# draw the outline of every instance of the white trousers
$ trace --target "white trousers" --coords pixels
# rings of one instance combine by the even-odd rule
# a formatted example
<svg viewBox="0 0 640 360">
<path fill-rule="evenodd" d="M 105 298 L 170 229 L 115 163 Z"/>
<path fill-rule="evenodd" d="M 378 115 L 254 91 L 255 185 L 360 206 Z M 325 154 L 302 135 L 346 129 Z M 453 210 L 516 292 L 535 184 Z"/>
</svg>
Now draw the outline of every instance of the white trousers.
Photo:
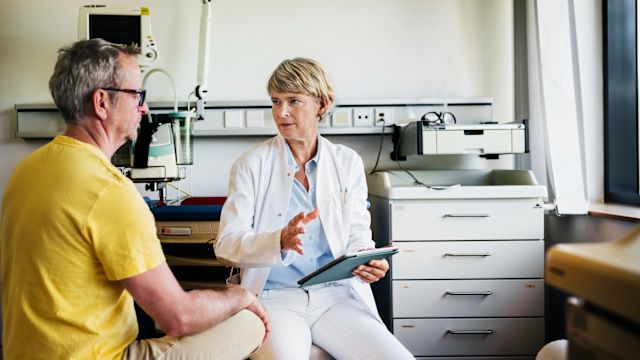
<svg viewBox="0 0 640 360">
<path fill-rule="evenodd" d="M 415 359 L 408 350 L 389 332 L 385 326 L 364 309 L 354 297 L 347 285 L 333 283 L 304 289 L 290 288 L 263 291 L 260 300 L 268 313 L 271 326 L 271 332 L 267 341 L 251 359 L 258 360 L 293 360 L 308 359 L 312 342 L 339 360 L 358 359 Z"/>
</svg>

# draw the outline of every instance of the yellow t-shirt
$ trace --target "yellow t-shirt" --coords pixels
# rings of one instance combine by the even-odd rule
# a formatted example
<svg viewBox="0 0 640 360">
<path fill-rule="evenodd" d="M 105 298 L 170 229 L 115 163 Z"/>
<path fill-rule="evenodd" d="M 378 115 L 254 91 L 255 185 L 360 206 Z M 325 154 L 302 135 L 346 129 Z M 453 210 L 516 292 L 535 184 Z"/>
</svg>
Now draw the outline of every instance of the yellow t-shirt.
<svg viewBox="0 0 640 360">
<path fill-rule="evenodd" d="M 65 136 L 59 136 L 27 157 L 17 166 L 5 190 L 0 221 L 0 255 L 2 279 L 3 351 L 6 359 L 121 359 L 125 348 L 136 338 L 138 330 L 132 298 L 119 281 L 155 268 L 165 260 L 156 232 L 153 216 L 132 182 L 122 175 L 97 148 Z"/>
</svg>

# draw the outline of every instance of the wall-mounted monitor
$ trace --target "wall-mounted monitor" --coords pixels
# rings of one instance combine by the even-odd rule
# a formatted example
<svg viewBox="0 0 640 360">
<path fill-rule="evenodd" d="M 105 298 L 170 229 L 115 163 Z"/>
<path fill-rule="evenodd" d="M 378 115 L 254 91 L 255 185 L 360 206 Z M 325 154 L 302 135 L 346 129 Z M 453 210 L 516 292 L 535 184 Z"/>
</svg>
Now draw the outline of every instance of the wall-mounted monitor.
<svg viewBox="0 0 640 360">
<path fill-rule="evenodd" d="M 85 5 L 80 8 L 78 24 L 78 39 L 85 39 L 100 38 L 115 43 L 129 45 L 133 43 L 140 47 L 141 53 L 138 57 L 138 64 L 142 67 L 147 67 L 153 64 L 157 60 L 159 55 L 157 50 L 156 43 L 151 33 L 151 24 L 149 8 L 145 7 L 110 6 L 102 5 Z"/>
</svg>

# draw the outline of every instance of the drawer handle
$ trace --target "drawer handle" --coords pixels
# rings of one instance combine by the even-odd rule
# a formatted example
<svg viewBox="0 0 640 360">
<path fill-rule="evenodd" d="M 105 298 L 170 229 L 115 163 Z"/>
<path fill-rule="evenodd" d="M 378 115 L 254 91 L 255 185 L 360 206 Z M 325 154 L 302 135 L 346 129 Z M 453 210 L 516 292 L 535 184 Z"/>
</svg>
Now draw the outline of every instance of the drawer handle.
<svg viewBox="0 0 640 360">
<path fill-rule="evenodd" d="M 447 334 L 462 335 L 479 335 L 477 334 L 484 335 L 488 335 L 493 333 L 493 329 L 488 329 L 486 330 L 447 330 L 446 332 Z"/>
<path fill-rule="evenodd" d="M 415 325 L 401 325 L 402 328 L 415 328 Z"/>
<path fill-rule="evenodd" d="M 492 291 L 488 290 L 488 291 L 468 292 L 448 291 L 446 291 L 445 295 L 462 296 L 487 296 L 492 295 Z"/>
<path fill-rule="evenodd" d="M 443 217 L 446 218 L 485 218 L 490 217 L 490 214 L 444 214 Z"/>
<path fill-rule="evenodd" d="M 488 252 L 486 253 L 446 253 L 445 252 L 444 257 L 450 256 L 451 257 L 487 257 L 492 255 L 492 254 Z"/>
</svg>

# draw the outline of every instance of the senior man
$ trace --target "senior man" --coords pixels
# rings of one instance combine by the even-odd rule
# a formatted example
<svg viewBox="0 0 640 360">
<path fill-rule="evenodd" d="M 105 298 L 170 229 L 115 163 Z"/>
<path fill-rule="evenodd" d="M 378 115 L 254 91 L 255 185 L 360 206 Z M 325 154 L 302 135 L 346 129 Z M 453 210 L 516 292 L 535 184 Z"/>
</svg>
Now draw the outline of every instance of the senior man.
<svg viewBox="0 0 640 360">
<path fill-rule="evenodd" d="M 3 348 L 5 359 L 156 359 L 201 358 L 236 359 L 248 357 L 258 348 L 269 332 L 267 314 L 254 296 L 242 287 L 184 292 L 166 263 L 156 232 L 153 216 L 132 182 L 121 174 L 109 161 L 114 152 L 127 140 L 135 138 L 141 117 L 148 112 L 139 68 L 136 62 L 137 48 L 112 44 L 100 39 L 80 41 L 61 49 L 49 85 L 52 96 L 67 125 L 66 132 L 26 157 L 16 168 L 6 188 L 0 223 L 0 255 L 2 278 Z M 134 299 L 168 335 L 162 338 L 136 341 L 138 330 L 133 303 Z"/>
</svg>

